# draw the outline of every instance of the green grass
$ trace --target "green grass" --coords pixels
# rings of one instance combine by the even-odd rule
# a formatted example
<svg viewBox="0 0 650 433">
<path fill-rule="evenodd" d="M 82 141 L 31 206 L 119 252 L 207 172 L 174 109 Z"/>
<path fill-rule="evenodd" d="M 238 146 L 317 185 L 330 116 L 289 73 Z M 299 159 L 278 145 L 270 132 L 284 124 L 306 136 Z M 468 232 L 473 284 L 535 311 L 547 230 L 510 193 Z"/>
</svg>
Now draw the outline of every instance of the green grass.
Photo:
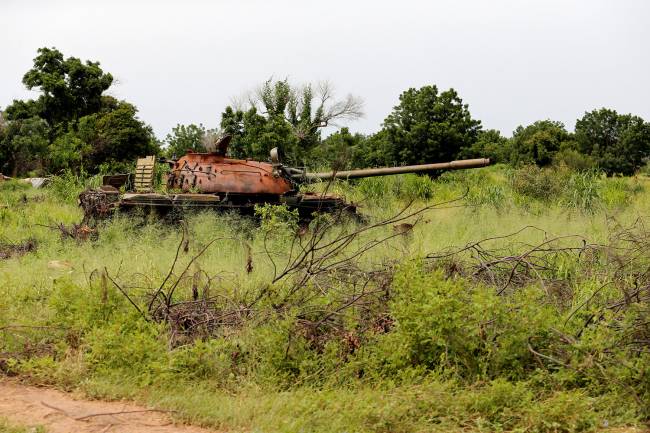
<svg viewBox="0 0 650 433">
<path fill-rule="evenodd" d="M 167 325 L 144 320 L 104 272 L 146 310 L 149 295 L 166 277 L 184 233 L 181 225 L 121 216 L 99 226 L 100 236 L 94 243 L 62 239 L 55 224 L 79 222 L 82 216 L 73 199 L 86 181 L 74 178 L 57 179 L 49 189 L 36 190 L 11 182 L 0 184 L 0 241 L 10 244 L 36 238 L 38 250 L 0 262 L 0 353 L 8 353 L 0 363 L 2 370 L 36 383 L 83 390 L 88 396 L 115 399 L 126 397 L 176 411 L 182 420 L 226 430 L 270 432 L 323 432 L 526 431 L 553 432 L 592 431 L 608 426 L 643 425 L 650 417 L 650 358 L 618 343 L 649 316 L 643 303 L 607 313 L 594 323 L 585 321 L 642 282 L 643 256 L 621 274 L 607 256 L 566 253 L 552 257 L 552 270 L 544 271 L 545 285 L 533 278 L 500 295 L 489 281 L 477 282 L 463 269 L 473 263 L 471 252 L 443 262 L 423 259 L 427 255 L 495 236 L 519 234 L 486 243 L 490 249 L 513 253 L 557 236 L 578 236 L 558 241 L 558 245 L 609 244 L 618 232 L 650 214 L 650 201 L 645 178 L 604 178 L 594 173 L 495 167 L 487 169 L 445 174 L 437 179 L 409 175 L 338 183 L 328 187 L 358 204 L 370 223 L 389 217 L 411 202 L 412 210 L 436 203 L 447 203 L 407 220 L 417 224 L 411 234 L 395 237 L 354 258 L 354 266 L 323 274 L 295 292 L 289 277 L 272 284 L 273 276 L 288 258 L 292 233 L 287 212 L 266 210 L 262 224 L 233 215 L 205 212 L 186 216 L 188 251 L 181 250 L 173 279 L 212 239 L 217 239 L 188 269 L 173 299 L 190 299 L 193 285 L 207 286 L 222 311 L 239 311 L 240 319 L 199 340 L 181 339 Z M 356 308 L 344 308 L 359 281 L 376 270 L 387 278 L 370 280 L 368 287 L 377 291 Z M 362 234 L 345 248 L 344 255 L 393 232 L 392 224 Z M 355 223 L 349 222 L 326 233 L 325 239 L 334 239 L 338 230 L 354 230 Z M 645 231 L 637 225 L 629 232 L 645 243 Z M 389 330 L 379 331 L 377 319 L 390 319 Z M 451 264 L 460 270 L 460 276 L 448 272 Z M 323 323 L 313 331 L 304 323 Z M 617 284 L 602 285 L 614 277 Z"/>
<path fill-rule="evenodd" d="M 13 423 L 11 423 L 7 420 L 1 417 L 0 418 L 0 433 L 46 433 L 46 430 L 41 426 L 33 427 L 27 428 L 29 427 L 20 427 Z"/>
</svg>

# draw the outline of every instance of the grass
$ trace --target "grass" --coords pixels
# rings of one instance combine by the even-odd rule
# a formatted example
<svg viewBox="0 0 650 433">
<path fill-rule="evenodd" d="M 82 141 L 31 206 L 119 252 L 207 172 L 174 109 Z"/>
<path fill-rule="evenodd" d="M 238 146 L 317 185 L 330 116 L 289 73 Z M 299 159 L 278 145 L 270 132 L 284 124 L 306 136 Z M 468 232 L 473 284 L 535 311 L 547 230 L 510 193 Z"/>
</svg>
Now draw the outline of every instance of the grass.
<svg viewBox="0 0 650 433">
<path fill-rule="evenodd" d="M 567 288 L 559 298 L 534 281 L 500 297 L 492 287 L 464 276 L 450 277 L 422 257 L 489 237 L 506 235 L 534 225 L 511 238 L 492 241 L 491 247 L 510 251 L 557 236 L 577 235 L 595 244 L 607 244 L 618 227 L 626 227 L 649 214 L 650 201 L 644 178 L 604 178 L 597 174 L 495 167 L 479 170 L 445 174 L 437 179 L 409 175 L 338 183 L 329 188 L 360 204 L 361 211 L 373 222 L 393 214 L 410 202 L 414 208 L 437 202 L 452 202 L 424 213 L 411 234 L 395 238 L 354 259 L 362 270 L 390 270 L 390 295 L 371 297 L 364 308 L 343 309 L 312 335 L 302 323 L 321 320 L 324 311 L 341 305 L 355 281 L 317 283 L 292 295 L 290 279 L 270 284 L 278 263 L 286 261 L 291 239 L 281 220 L 290 216 L 273 212 L 261 225 L 234 215 L 196 214 L 186 217 L 188 253 L 180 253 L 183 266 L 213 239 L 220 238 L 191 265 L 175 296 L 178 300 L 191 297 L 193 277 L 204 284 L 211 275 L 211 294 L 245 304 L 264 291 L 254 315 L 207 338 L 177 343 L 167 325 L 145 321 L 111 282 L 100 276 L 105 271 L 144 309 L 147 294 L 166 277 L 183 236 L 181 226 L 120 216 L 99 227 L 101 237 L 94 243 L 62 239 L 53 224 L 79 222 L 82 216 L 73 199 L 85 180 L 59 178 L 50 189 L 36 190 L 9 181 L 0 185 L 0 241 L 14 243 L 36 238 L 38 250 L 0 262 L 0 353 L 14 354 L 0 363 L 0 369 L 36 383 L 84 391 L 88 396 L 115 399 L 126 397 L 176 411 L 182 420 L 231 431 L 288 432 L 324 432 L 527 431 L 552 432 L 595 431 L 611 426 L 643 425 L 648 419 L 650 389 L 648 356 L 611 347 L 622 327 L 647 317 L 642 303 L 580 331 L 588 314 L 619 298 L 620 289 L 600 286 L 611 272 L 605 263 L 567 255 L 558 258 L 550 278 Z M 394 229 L 388 225 L 361 236 L 348 246 L 349 251 L 381 236 L 390 236 Z M 367 329 L 368 315 L 388 316 L 393 324 L 387 332 Z M 529 343 L 552 358 L 560 355 L 569 367 L 530 355 Z M 554 332 L 581 336 L 575 344 L 565 345 Z M 291 307 L 277 309 L 281 300 Z"/>
<path fill-rule="evenodd" d="M 7 420 L 1 417 L 0 418 L 0 433 L 46 433 L 46 430 L 42 426 L 32 427 L 30 428 L 17 426 L 16 424 L 11 423 Z"/>
</svg>

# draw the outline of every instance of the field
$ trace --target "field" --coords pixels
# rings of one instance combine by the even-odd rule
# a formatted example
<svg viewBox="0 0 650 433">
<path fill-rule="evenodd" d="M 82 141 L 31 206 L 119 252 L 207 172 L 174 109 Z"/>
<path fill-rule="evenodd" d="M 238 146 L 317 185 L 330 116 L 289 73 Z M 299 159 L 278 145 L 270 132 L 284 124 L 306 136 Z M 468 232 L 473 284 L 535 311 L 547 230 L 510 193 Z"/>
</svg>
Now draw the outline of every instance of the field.
<svg viewBox="0 0 650 433">
<path fill-rule="evenodd" d="M 438 178 L 408 175 L 313 187 L 333 190 L 359 204 L 362 220 L 339 215 L 318 217 L 304 228 L 286 208 L 260 207 L 257 219 L 207 212 L 186 214 L 181 222 L 171 223 L 142 215 L 118 215 L 89 231 L 70 229 L 83 218 L 75 197 L 85 186 L 98 184 L 96 178 L 56 177 L 46 189 L 35 189 L 13 181 L 0 183 L 0 373 L 26 382 L 81 392 L 90 398 L 127 399 L 174 411 L 178 420 L 224 431 L 285 432 L 357 432 L 504 431 L 549 432 L 600 431 L 645 425 L 650 418 L 650 255 L 650 236 L 645 219 L 650 213 L 650 185 L 646 177 L 608 178 L 593 172 L 499 166 L 445 174 Z"/>
</svg>

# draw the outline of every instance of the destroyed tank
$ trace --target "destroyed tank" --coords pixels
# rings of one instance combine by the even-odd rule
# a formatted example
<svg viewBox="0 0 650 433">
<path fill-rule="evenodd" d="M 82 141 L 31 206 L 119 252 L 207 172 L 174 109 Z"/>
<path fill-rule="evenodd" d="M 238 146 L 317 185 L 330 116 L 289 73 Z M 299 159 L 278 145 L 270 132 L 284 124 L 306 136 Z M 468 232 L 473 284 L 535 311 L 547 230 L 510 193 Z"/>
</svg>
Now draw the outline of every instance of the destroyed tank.
<svg viewBox="0 0 650 433">
<path fill-rule="evenodd" d="M 255 205 L 268 204 L 284 204 L 290 209 L 297 209 L 301 218 L 309 219 L 314 212 L 332 212 L 344 209 L 356 213 L 356 206 L 333 194 L 300 192 L 300 185 L 305 183 L 329 181 L 333 179 L 349 179 L 410 173 L 430 173 L 442 170 L 453 170 L 484 167 L 490 164 L 489 159 L 473 159 L 407 166 L 323 172 L 309 172 L 303 169 L 291 168 L 282 164 L 277 148 L 271 149 L 269 162 L 228 158 L 226 154 L 230 139 L 227 135 L 217 143 L 215 152 L 201 153 L 189 151 L 178 160 L 161 160 L 171 166 L 166 178 L 166 188 L 164 192 L 158 192 L 153 190 L 156 159 L 152 156 L 137 160 L 135 174 L 104 176 L 102 188 L 83 192 L 80 196 L 80 203 L 87 217 L 99 218 L 109 216 L 116 209 L 123 211 L 141 208 L 149 211 L 154 210 L 165 213 L 171 210 L 198 209 L 234 210 L 244 214 L 253 214 Z M 127 193 L 120 193 L 120 189 L 127 189 Z"/>
</svg>

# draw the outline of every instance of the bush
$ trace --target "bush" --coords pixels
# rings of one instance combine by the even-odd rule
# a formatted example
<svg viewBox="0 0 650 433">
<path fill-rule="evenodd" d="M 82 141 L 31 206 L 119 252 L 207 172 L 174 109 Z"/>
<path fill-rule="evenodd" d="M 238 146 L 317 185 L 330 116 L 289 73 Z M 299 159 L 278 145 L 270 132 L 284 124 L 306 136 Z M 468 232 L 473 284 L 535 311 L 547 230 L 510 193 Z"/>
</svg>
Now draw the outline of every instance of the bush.
<svg viewBox="0 0 650 433">
<path fill-rule="evenodd" d="M 563 187 L 566 181 L 567 173 L 562 171 L 540 168 L 533 165 L 529 165 L 516 170 L 512 171 L 510 177 L 510 182 L 514 191 L 524 196 L 543 201 L 550 201 L 556 199 L 561 195 Z"/>
<path fill-rule="evenodd" d="M 295 233 L 298 227 L 299 215 L 298 209 L 289 210 L 289 208 L 285 205 L 280 205 L 264 204 L 264 205 L 255 205 L 255 216 L 259 217 L 261 221 L 261 228 L 263 232 L 276 237 Z"/>
<path fill-rule="evenodd" d="M 363 374 L 373 374 L 371 368 L 376 368 L 378 373 L 387 377 L 410 377 L 431 372 L 456 375 L 470 381 L 486 377 L 506 377 L 512 379 L 521 379 L 534 368 L 534 361 L 528 349 L 528 337 L 537 336 L 542 342 L 546 339 L 548 330 L 554 321 L 551 307 L 542 306 L 535 300 L 542 296 L 536 289 L 531 288 L 511 297 L 499 297 L 492 289 L 481 286 L 474 286 L 466 280 L 445 278 L 441 271 L 426 272 L 422 264 L 410 263 L 403 266 L 396 274 L 393 281 L 394 299 L 390 305 L 391 315 L 395 321 L 395 329 L 390 333 L 379 337 L 376 347 L 368 349 L 367 357 L 359 364 L 365 366 Z"/>
<path fill-rule="evenodd" d="M 594 159 L 588 155 L 583 154 L 574 149 L 566 148 L 561 150 L 554 156 L 553 163 L 555 166 L 562 167 L 566 167 L 573 170 L 580 171 L 586 171 L 596 169 L 596 163 Z"/>
</svg>

